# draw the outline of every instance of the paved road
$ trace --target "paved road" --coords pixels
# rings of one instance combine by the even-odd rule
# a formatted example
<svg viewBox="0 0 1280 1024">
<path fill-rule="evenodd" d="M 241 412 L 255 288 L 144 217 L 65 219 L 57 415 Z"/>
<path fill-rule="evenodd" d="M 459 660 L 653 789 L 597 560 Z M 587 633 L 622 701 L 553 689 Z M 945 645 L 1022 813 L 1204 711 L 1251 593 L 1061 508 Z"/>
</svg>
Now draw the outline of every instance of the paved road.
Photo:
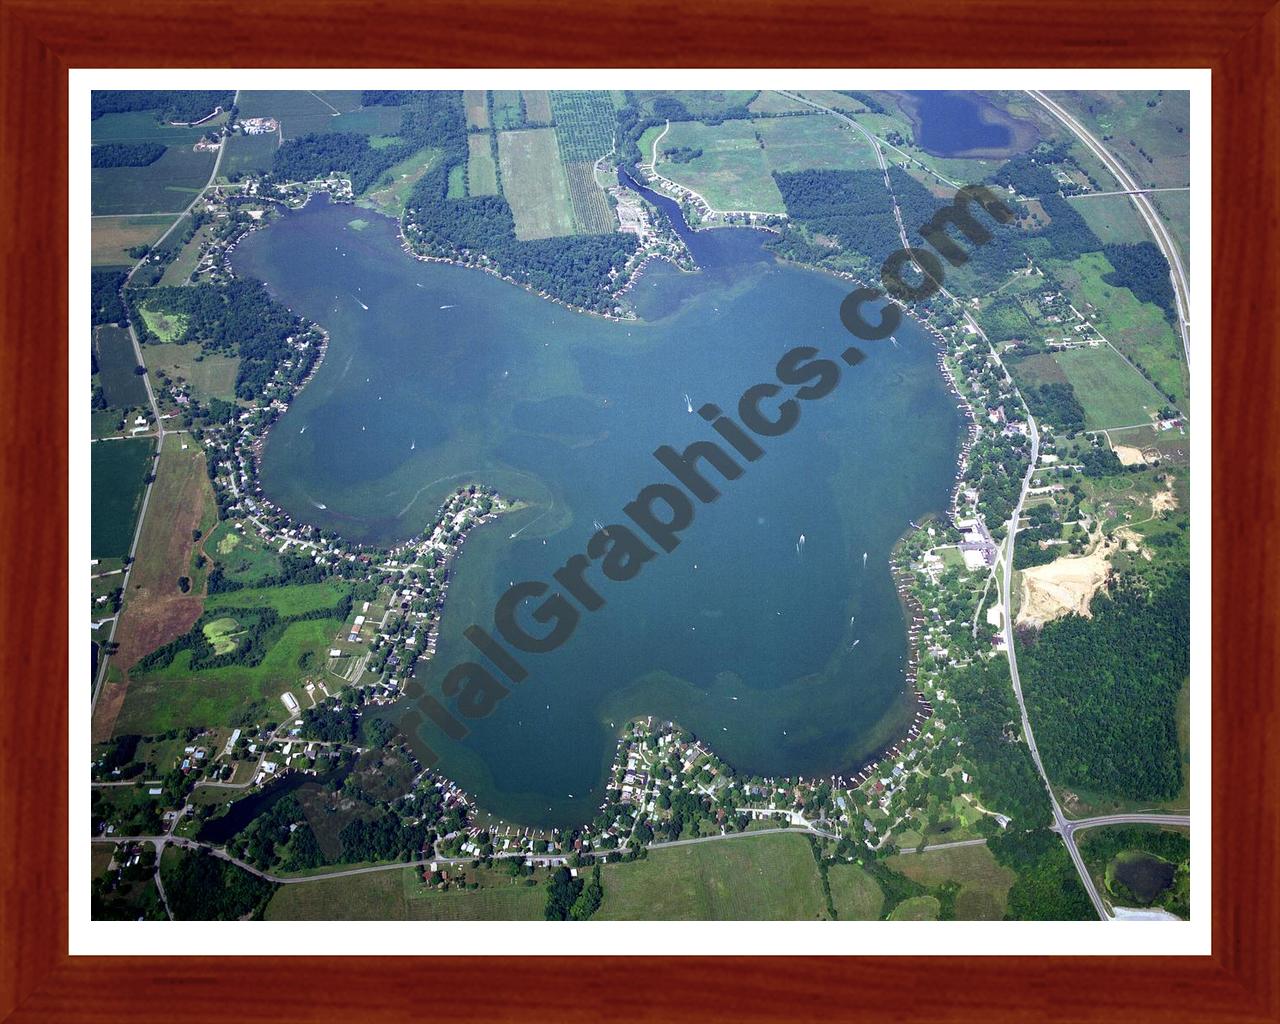
<svg viewBox="0 0 1280 1024">
<path fill-rule="evenodd" d="M 1150 229 L 1154 239 L 1168 261 L 1177 307 L 1179 326 L 1188 368 L 1190 364 L 1189 345 L 1189 287 L 1186 272 L 1180 255 L 1167 228 L 1148 197 L 1146 192 L 1117 159 L 1074 117 L 1044 93 L 1036 90 L 1028 90 L 1028 94 L 1043 106 L 1089 148 L 1113 174 L 1130 197 Z"/>
<path fill-rule="evenodd" d="M 160 247 L 178 225 L 191 211 L 216 179 L 228 139 L 223 138 L 208 182 L 193 198 L 190 204 L 179 214 L 161 237 L 150 247 L 152 251 Z M 121 588 L 126 591 L 154 483 L 154 473 L 153 480 L 146 486 L 129 552 L 130 561 L 125 567 Z M 105 646 L 114 641 L 119 619 L 117 615 L 106 638 L 91 698 L 91 715 L 94 711 L 107 675 L 110 658 Z M 158 432 L 154 464 L 158 464 L 158 459 L 167 433 L 158 408 L 149 373 L 142 377 Z M 131 317 L 125 317 L 138 365 L 146 367 L 141 346 Z M 130 270 L 122 289 L 127 288 L 134 275 L 145 264 L 147 257 L 143 256 Z M 237 89 L 234 102 L 238 104 L 239 94 Z"/>
<path fill-rule="evenodd" d="M 983 845 L 988 841 L 984 838 L 973 839 L 939 844 L 929 845 L 922 848 L 908 848 L 899 850 L 899 855 L 913 854 L 945 849 Z"/>
<path fill-rule="evenodd" d="M 1191 827 L 1190 815 L 1184 814 L 1149 812 L 1107 815 L 1083 819 L 1069 820 L 1065 822 L 1065 828 L 1071 833 L 1098 827 L 1133 824 L 1141 824 Z"/>
</svg>

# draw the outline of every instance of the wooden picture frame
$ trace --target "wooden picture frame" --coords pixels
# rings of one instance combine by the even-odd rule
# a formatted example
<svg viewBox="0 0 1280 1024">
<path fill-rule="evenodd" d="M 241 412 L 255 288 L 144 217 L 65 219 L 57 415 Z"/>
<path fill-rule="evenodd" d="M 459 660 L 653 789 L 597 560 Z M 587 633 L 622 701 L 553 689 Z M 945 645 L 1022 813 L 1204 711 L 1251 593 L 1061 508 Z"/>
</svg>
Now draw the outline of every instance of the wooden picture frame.
<svg viewBox="0 0 1280 1024">
<path fill-rule="evenodd" d="M 117 0 L 0 0 L 0 46 L 5 76 L 0 162 L 6 265 L 0 369 L 5 444 L 0 473 L 3 516 L 0 706 L 0 836 L 4 836 L 0 912 L 0 1019 L 16 1021 L 407 1019 L 422 1016 L 521 1021 L 855 1019 L 1280 1020 L 1280 959 L 1277 955 L 1280 760 L 1276 759 L 1277 543 L 1273 538 L 1280 463 L 1266 427 L 1275 417 L 1277 244 L 1264 233 L 1280 226 L 1280 8 L 1264 2 L 1119 5 L 1092 0 L 969 4 L 926 0 L 909 6 L 755 0 L 721 7 L 494 2 L 472 5 L 313 2 L 128 4 Z M 635 948 L 596 958 L 333 957 L 326 960 L 227 956 L 207 947 L 172 957 L 71 957 L 67 950 L 68 489 L 67 150 L 68 69 L 79 67 L 444 67 L 476 64 L 495 67 L 859 67 L 1209 67 L 1213 76 L 1213 431 L 1219 470 L 1213 482 L 1213 953 L 1194 958 L 794 958 L 766 964 L 744 959 L 639 957 Z M 553 932 L 530 942 L 542 954 L 555 949 Z"/>
</svg>

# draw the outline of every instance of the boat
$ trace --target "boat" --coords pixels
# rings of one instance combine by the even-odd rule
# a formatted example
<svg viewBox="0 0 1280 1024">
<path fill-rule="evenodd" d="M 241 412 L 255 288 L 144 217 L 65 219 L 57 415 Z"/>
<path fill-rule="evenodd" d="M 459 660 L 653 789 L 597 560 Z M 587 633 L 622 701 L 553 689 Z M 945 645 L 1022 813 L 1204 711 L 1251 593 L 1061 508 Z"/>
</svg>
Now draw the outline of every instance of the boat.
<svg viewBox="0 0 1280 1024">
<path fill-rule="evenodd" d="M 687 412 L 691 413 L 694 411 L 692 403 L 689 395 L 686 392 L 684 396 L 685 397 Z"/>
</svg>

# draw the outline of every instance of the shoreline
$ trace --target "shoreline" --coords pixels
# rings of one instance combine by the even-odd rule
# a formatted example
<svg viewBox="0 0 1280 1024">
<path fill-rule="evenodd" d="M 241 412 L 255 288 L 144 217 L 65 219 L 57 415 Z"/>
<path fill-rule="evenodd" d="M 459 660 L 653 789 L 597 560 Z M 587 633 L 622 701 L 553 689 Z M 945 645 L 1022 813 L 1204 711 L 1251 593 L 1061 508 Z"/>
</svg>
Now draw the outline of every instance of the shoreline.
<svg viewBox="0 0 1280 1024">
<path fill-rule="evenodd" d="M 907 585 L 908 576 L 897 558 L 902 542 L 909 535 L 905 531 L 890 553 L 890 570 L 905 618 L 908 652 L 902 695 L 915 708 L 898 738 L 881 744 L 856 770 L 831 773 L 826 777 L 832 785 L 855 790 L 873 779 L 884 761 L 903 756 L 903 748 L 921 735 L 923 726 L 934 714 L 933 704 L 917 686 L 917 672 L 920 656 L 919 634 L 924 621 L 923 610 Z M 317 373 L 327 354 L 330 338 L 329 331 L 319 323 L 286 308 L 321 336 L 315 361 L 304 378 L 295 385 L 285 401 L 277 401 L 275 417 L 248 447 L 253 459 L 254 483 L 259 492 L 252 499 L 296 529 L 320 532 L 320 526 L 299 519 L 262 494 L 259 480 L 263 451 L 272 430 Z M 939 329 L 912 309 L 898 305 L 917 324 L 931 335 L 939 350 L 937 358 L 938 366 L 948 390 L 965 411 L 969 427 L 968 439 L 961 442 L 956 465 L 956 483 L 952 490 L 949 509 L 945 512 L 954 518 L 970 449 L 977 429 L 971 406 L 960 392 L 951 373 L 945 364 L 945 338 Z M 397 220 L 396 235 L 404 254 L 423 262 L 435 262 L 487 272 L 532 294 L 570 310 L 618 322 L 640 321 L 637 316 L 623 317 L 582 309 L 517 280 L 495 268 L 447 257 L 416 252 L 403 232 L 401 222 Z M 771 253 L 776 262 L 830 275 L 843 282 L 861 284 L 861 279 L 851 272 L 792 260 Z M 626 746 L 620 741 L 637 722 L 654 716 L 637 716 L 621 724 L 615 734 L 620 738 L 615 757 L 609 765 L 604 785 L 625 765 Z M 304 208 L 317 193 L 323 192 L 334 205 L 356 205 L 352 199 L 336 198 L 328 188 L 315 188 L 297 207 L 277 198 L 269 201 L 287 210 Z M 430 535 L 430 531 L 416 534 L 388 548 L 374 547 L 390 560 Z M 222 252 L 222 265 L 228 274 L 235 277 L 229 258 L 241 240 L 270 222 L 264 220 L 249 228 Z M 651 259 L 665 259 L 678 269 L 685 269 L 665 255 L 650 252 L 641 262 L 618 295 L 630 289 Z M 492 818 L 497 818 L 447 774 L 436 771 L 437 776 L 465 795 L 470 806 Z M 337 543 L 350 549 L 364 550 L 364 543 L 345 541 L 339 536 Z M 429 660 L 434 655 L 438 629 L 433 634 L 429 653 L 418 656 Z M 461 551 L 465 535 L 459 542 L 455 557 L 449 559 L 451 569 Z M 676 722 L 668 722 L 671 728 L 695 735 Z M 516 507 L 521 499 L 513 496 L 504 499 Z M 690 230 L 715 230 L 717 226 L 704 225 Z M 699 740 L 714 755 L 713 743 Z M 782 782 L 793 783 L 797 777 L 781 776 Z M 762 230 L 751 225 L 719 225 Z M 499 516 L 485 516 L 475 527 Z M 299 540 L 299 545 L 314 546 L 314 542 Z M 543 827 L 524 824 L 519 828 L 532 829 Z M 447 591 L 441 595 L 441 606 L 447 596 Z M 731 771 L 732 766 L 720 759 Z M 476 486 L 486 486 L 475 480 Z"/>
</svg>

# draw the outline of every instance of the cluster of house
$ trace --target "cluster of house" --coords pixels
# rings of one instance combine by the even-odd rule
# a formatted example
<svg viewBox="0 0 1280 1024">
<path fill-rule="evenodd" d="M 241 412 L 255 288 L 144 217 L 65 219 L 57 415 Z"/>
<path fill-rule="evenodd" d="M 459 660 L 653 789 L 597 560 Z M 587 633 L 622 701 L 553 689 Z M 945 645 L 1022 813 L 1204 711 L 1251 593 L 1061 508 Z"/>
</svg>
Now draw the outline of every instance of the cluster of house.
<svg viewBox="0 0 1280 1024">
<path fill-rule="evenodd" d="M 279 130 L 279 122 L 273 117 L 256 117 L 254 118 L 241 118 L 238 123 L 243 132 L 247 135 L 262 135 L 274 133 Z"/>
</svg>

